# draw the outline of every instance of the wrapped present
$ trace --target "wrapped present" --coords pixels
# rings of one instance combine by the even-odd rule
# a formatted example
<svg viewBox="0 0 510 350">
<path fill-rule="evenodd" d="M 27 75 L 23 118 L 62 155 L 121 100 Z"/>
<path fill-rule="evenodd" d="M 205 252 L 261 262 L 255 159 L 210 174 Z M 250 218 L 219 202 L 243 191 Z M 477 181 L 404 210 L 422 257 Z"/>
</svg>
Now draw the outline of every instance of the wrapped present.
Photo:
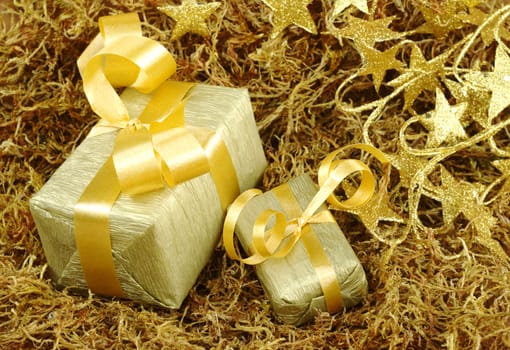
<svg viewBox="0 0 510 350">
<path fill-rule="evenodd" d="M 326 200 L 339 209 L 355 208 L 368 202 L 375 189 L 375 179 L 367 165 L 356 159 L 333 160 L 340 150 L 336 150 L 325 159 L 319 171 L 319 189 L 307 173 L 292 179 L 288 182 L 264 193 L 256 189 L 251 189 L 244 192 L 237 198 L 228 210 L 224 228 L 223 237 L 226 250 L 230 257 L 255 266 L 256 272 L 278 318 L 285 323 L 299 325 L 310 320 L 320 311 L 336 312 L 356 305 L 367 296 L 367 282 L 364 270 L 360 262 L 325 203 Z M 346 200 L 340 201 L 334 194 L 335 189 L 345 178 L 359 171 L 362 176 L 361 183 L 356 192 Z M 382 162 L 388 163 L 383 153 L 368 145 L 353 145 L 373 154 Z M 234 242 L 234 233 L 244 250 L 251 255 L 243 259 Z"/>
<path fill-rule="evenodd" d="M 175 63 L 167 51 L 159 44 L 142 36 L 137 14 L 103 17 L 100 21 L 101 33 L 84 52 L 79 61 L 85 91 L 93 109 L 103 119 L 83 142 L 57 170 L 29 203 L 53 278 L 57 285 L 100 294 L 117 296 L 166 307 L 179 308 L 219 241 L 226 208 L 242 190 L 255 186 L 266 166 L 266 162 L 246 89 L 242 89 L 186 84 L 167 80 L 175 69 Z M 120 96 L 115 91 L 115 86 L 128 86 Z"/>
</svg>

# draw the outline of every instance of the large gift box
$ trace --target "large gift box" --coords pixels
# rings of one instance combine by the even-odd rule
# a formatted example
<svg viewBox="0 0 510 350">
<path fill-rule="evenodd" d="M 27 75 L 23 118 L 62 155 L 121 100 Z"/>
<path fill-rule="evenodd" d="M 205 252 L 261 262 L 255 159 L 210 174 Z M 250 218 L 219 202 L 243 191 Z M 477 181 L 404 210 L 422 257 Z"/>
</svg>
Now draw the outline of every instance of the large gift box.
<svg viewBox="0 0 510 350">
<path fill-rule="evenodd" d="M 247 190 L 236 199 L 229 209 L 225 223 L 223 237 L 226 250 L 230 257 L 255 266 L 256 273 L 271 303 L 277 318 L 285 323 L 299 325 L 309 321 L 320 312 L 338 312 L 360 303 L 367 296 L 367 279 L 362 265 L 325 203 L 327 201 L 339 209 L 355 208 L 367 203 L 375 190 L 375 179 L 370 170 L 364 163 L 354 159 L 331 161 L 338 151 L 327 156 L 319 173 L 319 188 L 307 173 L 294 178 L 288 182 L 263 193 L 257 189 Z M 340 202 L 334 193 L 337 186 L 350 175 L 357 172 L 363 172 L 363 178 L 356 192 L 350 198 Z M 353 145 L 374 154 L 382 162 L 387 161 L 382 153 L 367 145 Z M 241 247 L 250 255 L 243 259 L 235 243 L 235 237 L 239 240 Z"/>
<path fill-rule="evenodd" d="M 239 192 L 257 184 L 266 165 L 247 90 L 203 85 L 189 86 L 180 92 L 182 99 L 176 98 L 174 92 L 175 83 L 164 80 L 149 92 L 131 87 L 125 90 L 118 101 L 125 106 L 131 119 L 123 127 L 113 123 L 95 129 L 58 169 L 38 193 L 30 200 L 30 208 L 36 224 L 54 281 L 59 286 L 66 286 L 85 291 L 89 289 L 100 294 L 116 295 L 146 303 L 175 308 L 179 307 L 210 257 L 219 240 L 226 208 Z M 168 137 L 170 157 L 162 167 L 164 174 L 172 177 L 170 183 L 155 189 L 151 187 L 132 194 L 121 190 L 118 196 L 111 188 L 140 176 L 142 189 L 149 181 L 145 156 L 136 155 L 138 143 L 127 151 L 122 149 L 121 135 L 130 142 L 135 142 L 140 132 L 154 132 L 154 142 L 164 142 L 158 139 L 161 128 Z M 83 65 L 93 61 L 95 56 L 104 54 L 103 46 L 107 47 L 108 54 L 114 51 L 116 43 L 105 38 L 105 43 L 95 43 Z M 125 30 L 127 25 L 118 26 L 119 17 L 108 17 L 102 25 L 103 35 L 112 35 L 112 31 Z M 150 129 L 143 126 L 143 114 L 158 112 L 169 118 L 150 122 Z M 136 29 L 138 18 L 131 15 L 120 16 L 120 22 L 126 21 Z M 124 47 L 137 39 L 129 36 L 119 38 L 118 46 Z M 157 160 L 164 158 L 165 145 L 150 153 Z M 111 207 L 105 210 L 105 194 L 113 192 Z M 161 47 L 147 39 L 141 43 L 161 51 Z M 85 67 L 81 66 L 85 85 L 91 78 Z M 112 169 L 116 156 L 125 158 L 125 162 Z M 114 71 L 122 63 L 117 56 L 113 57 Z M 87 95 L 94 109 L 101 96 L 93 98 Z M 127 174 L 122 167 L 126 162 L 129 166 Z M 101 69 L 105 69 L 105 57 L 102 57 Z M 103 94 L 102 89 L 97 89 L 96 94 Z M 115 155 L 116 146 L 122 150 Z M 147 67 L 144 73 L 152 73 Z"/>
</svg>

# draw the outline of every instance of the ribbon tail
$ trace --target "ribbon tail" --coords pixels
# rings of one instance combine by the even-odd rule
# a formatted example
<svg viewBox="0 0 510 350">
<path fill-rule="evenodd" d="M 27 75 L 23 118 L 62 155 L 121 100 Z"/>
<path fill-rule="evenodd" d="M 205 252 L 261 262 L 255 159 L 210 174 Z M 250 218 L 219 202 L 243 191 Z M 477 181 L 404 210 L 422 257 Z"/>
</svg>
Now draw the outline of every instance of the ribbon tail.
<svg viewBox="0 0 510 350">
<path fill-rule="evenodd" d="M 109 215 L 112 207 L 120 192 L 120 187 L 116 179 L 115 170 L 111 156 L 92 180 L 85 190 L 74 208 L 74 224 L 76 244 L 86 281 L 91 291 L 101 295 L 123 296 L 123 292 L 115 271 L 109 230 Z"/>
<path fill-rule="evenodd" d="M 340 311 L 343 307 L 343 298 L 340 285 L 336 273 L 327 256 L 318 238 L 309 225 L 306 225 L 303 229 L 301 240 L 308 254 L 311 264 L 317 273 L 328 312 L 333 313 Z"/>
<path fill-rule="evenodd" d="M 240 193 L 239 183 L 236 171 L 228 150 L 225 144 L 218 134 L 214 134 L 209 139 L 205 148 L 205 152 L 209 162 L 210 172 L 216 187 L 221 206 L 225 210 L 228 206 L 236 197 Z"/>
<path fill-rule="evenodd" d="M 310 224 L 306 224 L 301 230 L 300 240 L 308 254 L 312 266 L 316 272 L 321 287 L 328 312 L 334 313 L 342 309 L 343 305 L 342 289 L 336 273 L 328 257 L 325 252 L 319 239 Z M 304 215 L 298 201 L 288 184 L 284 184 L 274 189 L 273 190 L 278 200 L 287 214 L 297 217 Z M 332 214 L 317 215 L 327 219 L 331 219 L 335 222 L 331 215 Z"/>
</svg>

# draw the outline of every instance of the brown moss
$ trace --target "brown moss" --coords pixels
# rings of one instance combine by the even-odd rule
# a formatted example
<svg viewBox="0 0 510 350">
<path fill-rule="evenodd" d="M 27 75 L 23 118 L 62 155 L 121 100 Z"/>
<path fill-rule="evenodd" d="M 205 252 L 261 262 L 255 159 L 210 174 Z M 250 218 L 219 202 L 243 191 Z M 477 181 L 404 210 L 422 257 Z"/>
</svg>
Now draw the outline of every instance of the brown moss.
<svg viewBox="0 0 510 350">
<path fill-rule="evenodd" d="M 28 207 L 28 200 L 54 172 L 97 120 L 84 97 L 75 61 L 97 31 L 97 19 L 103 15 L 137 10 L 144 20 L 144 32 L 165 45 L 178 61 L 178 79 L 228 86 L 248 87 L 269 164 L 261 186 L 266 190 L 304 171 L 314 173 L 323 156 L 340 146 L 362 141 L 365 124 L 371 117 L 369 110 L 358 111 L 341 108 L 337 88 L 360 68 L 361 60 L 350 40 L 339 40 L 329 33 L 330 26 L 342 26 L 342 17 L 332 22 L 326 16 L 332 1 L 314 0 L 309 8 L 320 33 L 315 37 L 292 25 L 277 39 L 269 40 L 271 10 L 258 0 L 225 1 L 209 21 L 211 33 L 207 38 L 188 33 L 177 42 L 169 42 L 173 21 L 156 10 L 162 2 L 20 0 L 0 3 L 3 15 L 0 25 L 0 186 L 0 348 L 143 348 L 147 349 L 184 348 L 312 349 L 317 348 L 391 349 L 396 348 L 471 348 L 498 349 L 510 346 L 510 277 L 508 261 L 494 257 L 489 248 L 478 243 L 476 230 L 460 216 L 451 228 L 436 224 L 441 216 L 440 201 L 425 198 L 419 205 L 419 217 L 429 224 L 410 234 L 398 246 L 379 241 L 399 236 L 401 227 L 371 236 L 353 215 L 338 212 L 337 219 L 364 265 L 369 281 L 369 297 L 364 305 L 337 315 L 320 314 L 313 323 L 299 328 L 280 324 L 272 317 L 270 305 L 251 268 L 228 259 L 220 246 L 180 310 L 172 311 L 94 296 L 83 297 L 52 288 L 45 259 Z M 453 175 L 463 180 L 490 183 L 502 175 L 489 164 L 495 158 L 487 144 L 477 144 L 441 162 Z M 416 2 L 440 12 L 446 0 L 400 1 L 369 1 L 376 19 L 395 15 L 391 28 L 396 31 L 411 31 L 425 22 Z M 402 93 L 386 103 L 379 116 L 370 122 L 368 134 L 373 142 L 387 152 L 396 152 L 399 126 L 412 115 L 403 109 Z M 408 38 L 422 49 L 427 60 L 449 50 L 477 28 L 469 25 L 441 39 L 427 34 L 410 34 Z M 498 220 L 492 236 L 509 255 L 510 199 L 508 192 L 493 195 L 486 205 Z M 393 89 L 384 85 L 377 96 L 369 77 L 352 80 L 347 88 L 348 106 L 355 107 L 391 94 Z M 491 70 L 496 44 L 485 48 L 479 39 L 465 54 L 458 67 Z M 399 188 L 398 177 L 390 182 L 396 207 L 407 213 L 407 193 Z M 422 94 L 414 104 L 416 112 L 432 109 L 434 94 Z M 416 147 L 424 144 L 425 131 L 416 125 L 408 131 Z M 479 8 L 491 13 L 509 2 L 505 1 L 482 1 Z M 508 127 L 495 137 L 500 148 L 508 148 Z M 403 47 L 398 58 L 409 62 L 410 47 Z M 385 82 L 399 74 L 390 71 Z M 447 64 L 452 66 L 457 50 Z"/>
</svg>

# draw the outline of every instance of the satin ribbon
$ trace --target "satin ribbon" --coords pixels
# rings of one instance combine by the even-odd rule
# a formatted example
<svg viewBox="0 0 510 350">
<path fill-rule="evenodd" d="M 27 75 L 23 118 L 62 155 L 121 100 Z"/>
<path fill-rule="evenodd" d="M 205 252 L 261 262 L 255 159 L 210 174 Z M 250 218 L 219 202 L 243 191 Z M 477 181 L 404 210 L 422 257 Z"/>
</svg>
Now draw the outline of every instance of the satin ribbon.
<svg viewBox="0 0 510 350">
<path fill-rule="evenodd" d="M 210 129 L 186 127 L 184 118 L 185 96 L 194 84 L 166 80 L 175 72 L 176 66 L 174 59 L 162 45 L 142 36 L 140 21 L 135 13 L 103 17 L 99 21 L 100 33 L 85 50 L 78 60 L 78 66 L 83 79 L 85 93 L 94 112 L 102 118 L 101 125 L 120 129 L 116 137 L 112 153 L 84 191 L 74 208 L 75 237 L 81 263 L 88 286 L 94 293 L 116 296 L 124 296 L 115 271 L 109 229 L 109 217 L 110 211 L 119 194 L 135 195 L 177 184 L 209 172 L 213 178 L 222 208 L 226 208 L 239 192 L 237 176 L 226 146 L 219 136 Z M 150 100 L 138 118 L 131 118 L 125 105 L 114 87 L 126 87 L 150 95 Z"/>
<path fill-rule="evenodd" d="M 317 237 L 310 224 L 318 224 L 328 222 L 335 222 L 329 210 L 320 208 L 326 201 L 336 208 L 343 210 L 352 209 L 363 205 L 369 201 L 374 193 L 376 185 L 376 181 L 374 175 L 366 164 L 356 159 L 347 159 L 335 160 L 338 154 L 348 148 L 357 148 L 368 152 L 384 164 L 390 162 L 383 153 L 370 145 L 362 144 L 357 144 L 342 148 L 329 154 L 322 162 L 318 174 L 319 190 L 304 210 L 302 210 L 289 186 L 285 184 L 271 190 L 279 201 L 285 213 L 270 209 L 263 210 L 256 219 L 252 232 L 252 242 L 249 250 L 251 254 L 243 259 L 236 246 L 234 240 L 234 233 L 236 224 L 246 204 L 255 197 L 263 193 L 257 189 L 249 189 L 238 196 L 228 209 L 223 232 L 223 240 L 226 251 L 229 257 L 251 265 L 259 264 L 271 258 L 283 258 L 290 253 L 298 241 L 302 242 L 310 258 L 311 263 L 317 274 L 324 296 L 328 311 L 333 313 L 342 309 L 343 303 L 340 286 L 335 272 Z M 352 196 L 345 200 L 341 201 L 335 196 L 334 191 L 341 182 L 354 173 L 360 173 L 361 177 L 360 185 Z M 270 227 L 270 222 L 275 223 Z"/>
</svg>

